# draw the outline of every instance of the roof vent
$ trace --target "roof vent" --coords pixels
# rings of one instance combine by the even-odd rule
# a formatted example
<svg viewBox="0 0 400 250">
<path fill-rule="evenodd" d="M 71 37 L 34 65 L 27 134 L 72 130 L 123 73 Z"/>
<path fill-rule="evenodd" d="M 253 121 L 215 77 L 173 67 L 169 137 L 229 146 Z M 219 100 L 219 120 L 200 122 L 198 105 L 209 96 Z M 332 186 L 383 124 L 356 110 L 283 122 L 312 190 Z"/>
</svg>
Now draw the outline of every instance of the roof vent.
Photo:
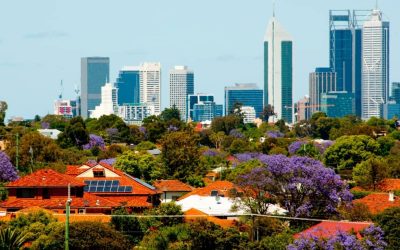
<svg viewBox="0 0 400 250">
<path fill-rule="evenodd" d="M 389 200 L 390 202 L 394 202 L 395 198 L 394 192 L 392 191 L 390 191 L 389 194 Z"/>
<path fill-rule="evenodd" d="M 96 200 L 96 206 L 99 206 L 100 205 L 100 201 L 98 200 Z"/>
<path fill-rule="evenodd" d="M 45 181 L 46 180 L 46 176 L 42 176 L 42 180 Z"/>
</svg>

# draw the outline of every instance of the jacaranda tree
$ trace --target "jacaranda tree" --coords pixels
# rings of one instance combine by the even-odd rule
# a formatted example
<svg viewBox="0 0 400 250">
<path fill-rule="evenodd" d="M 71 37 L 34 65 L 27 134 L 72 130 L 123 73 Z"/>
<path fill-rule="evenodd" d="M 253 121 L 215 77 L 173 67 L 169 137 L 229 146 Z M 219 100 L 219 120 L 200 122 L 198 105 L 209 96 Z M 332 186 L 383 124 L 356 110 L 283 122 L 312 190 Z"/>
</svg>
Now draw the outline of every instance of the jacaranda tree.
<svg viewBox="0 0 400 250">
<path fill-rule="evenodd" d="M 241 157 L 248 159 L 257 159 L 264 165 L 261 167 L 257 167 L 245 174 L 238 176 L 237 183 L 244 191 L 245 206 L 253 212 L 261 213 L 265 213 L 268 204 L 273 203 L 279 204 L 288 211 L 288 215 L 292 216 L 323 217 L 331 216 L 337 214 L 337 209 L 340 204 L 345 204 L 351 202 L 352 196 L 346 183 L 331 169 L 327 168 L 319 161 L 311 158 L 298 156 L 288 157 L 281 155 L 250 154 L 250 157 Z"/>
<path fill-rule="evenodd" d="M 17 172 L 15 168 L 12 164 L 9 157 L 3 152 L 0 151 L 0 181 L 13 181 L 17 179 L 18 177 Z"/>
</svg>

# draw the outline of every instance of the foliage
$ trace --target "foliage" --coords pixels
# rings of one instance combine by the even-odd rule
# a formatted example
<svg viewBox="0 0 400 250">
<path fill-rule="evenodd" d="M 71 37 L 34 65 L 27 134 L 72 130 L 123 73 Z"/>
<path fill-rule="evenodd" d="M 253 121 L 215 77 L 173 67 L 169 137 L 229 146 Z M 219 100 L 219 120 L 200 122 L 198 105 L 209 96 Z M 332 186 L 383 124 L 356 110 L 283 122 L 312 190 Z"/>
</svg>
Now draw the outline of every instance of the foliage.
<svg viewBox="0 0 400 250">
<path fill-rule="evenodd" d="M 27 240 L 26 235 L 10 228 L 6 228 L 1 230 L 0 231 L 0 249 L 3 250 L 20 249 L 24 244 Z"/>
<path fill-rule="evenodd" d="M 147 150 L 151 150 L 156 148 L 156 145 L 153 143 L 149 141 L 143 141 L 139 143 L 135 148 L 137 150 L 142 151 Z"/>
<path fill-rule="evenodd" d="M 334 171 L 323 166 L 321 162 L 307 157 L 299 157 L 295 156 L 290 158 L 282 155 L 261 155 L 257 158 L 265 165 L 262 167 L 254 168 L 249 172 L 238 177 L 237 183 L 246 193 L 245 205 L 250 211 L 258 213 L 265 213 L 268 203 L 275 202 L 279 204 L 288 211 L 288 214 L 292 216 L 310 216 L 321 217 L 333 215 L 337 213 L 337 208 L 340 204 L 350 202 L 352 197 L 345 182 L 341 180 L 339 176 L 334 173 Z M 256 199 L 253 199 L 254 193 L 256 193 Z M 267 192 L 270 195 L 266 196 Z"/>
<path fill-rule="evenodd" d="M 122 233 L 133 243 L 136 244 L 140 242 L 140 241 L 143 237 L 144 233 L 142 230 L 140 222 L 137 217 L 127 217 L 122 215 L 129 215 L 128 211 L 124 207 L 120 207 L 120 208 L 115 209 L 112 214 L 113 215 L 117 215 L 111 217 L 111 221 L 110 223 L 113 228 Z"/>
<path fill-rule="evenodd" d="M 8 109 L 8 106 L 6 102 L 4 101 L 0 101 L 0 126 L 4 126 L 5 125 L 4 122 L 5 117 L 7 109 Z"/>
<path fill-rule="evenodd" d="M 160 117 L 156 116 L 149 116 L 143 120 L 143 128 L 145 128 L 146 132 L 146 139 L 152 142 L 155 142 L 162 137 L 162 135 L 167 131 L 165 123 Z"/>
<path fill-rule="evenodd" d="M 104 139 L 100 136 L 94 134 L 90 134 L 89 137 L 89 141 L 88 143 L 83 145 L 82 148 L 86 150 L 92 149 L 96 147 L 102 149 L 104 149 L 105 146 Z"/>
<path fill-rule="evenodd" d="M 274 234 L 270 236 L 264 237 L 258 244 L 258 249 L 278 250 L 286 250 L 288 245 L 292 243 L 293 243 L 293 235 L 287 232 L 283 232 L 283 233 Z"/>
<path fill-rule="evenodd" d="M 356 199 L 360 199 L 372 193 L 369 191 L 357 191 L 351 190 L 352 196 L 353 194 L 353 198 L 354 200 Z"/>
<path fill-rule="evenodd" d="M 379 150 L 378 154 L 382 156 L 386 156 L 389 155 L 391 149 L 394 145 L 395 143 L 395 139 L 392 138 L 387 136 L 383 136 L 385 137 L 380 137 L 376 140 L 379 144 Z"/>
<path fill-rule="evenodd" d="M 294 155 L 297 151 L 301 149 L 301 147 L 304 147 L 302 146 L 308 143 L 305 141 L 296 141 L 292 143 L 291 143 L 288 148 L 288 150 L 289 154 Z"/>
<path fill-rule="evenodd" d="M 340 215 L 342 219 L 353 221 L 371 221 L 372 217 L 372 215 L 367 205 L 364 204 L 359 202 L 356 202 L 349 206 L 341 206 L 340 209 Z"/>
<path fill-rule="evenodd" d="M 86 131 L 86 126 L 82 118 L 80 117 L 75 117 L 70 120 L 69 124 L 66 125 L 64 132 L 60 134 L 57 140 L 58 144 L 63 148 L 73 147 L 75 146 L 80 147 L 88 143 L 89 141 L 89 134 L 87 130 Z"/>
<path fill-rule="evenodd" d="M 264 121 L 268 122 L 269 118 L 272 116 L 276 116 L 276 113 L 274 111 L 274 107 L 272 105 L 268 104 L 268 105 L 264 107 L 262 112 L 261 116 L 263 120 Z"/>
<path fill-rule="evenodd" d="M 4 182 L 4 181 L 8 182 L 9 181 L 13 181 L 17 179 L 19 177 L 15 168 L 12 164 L 9 157 L 4 152 L 0 151 L 0 181 Z"/>
<path fill-rule="evenodd" d="M 167 122 L 172 120 L 174 119 L 179 121 L 181 120 L 181 116 L 180 111 L 176 108 L 175 104 L 173 107 L 164 109 L 161 113 L 160 118 L 161 116 L 161 119 Z"/>
<path fill-rule="evenodd" d="M 390 208 L 385 210 L 374 218 L 374 220 L 378 225 L 380 227 L 384 230 L 385 234 L 384 238 L 388 245 L 386 249 L 392 250 L 399 249 L 400 249 L 400 243 L 399 239 L 400 229 L 400 208 L 398 207 L 393 207 L 395 208 Z"/>
<path fill-rule="evenodd" d="M 375 191 L 378 183 L 388 176 L 388 166 L 386 161 L 382 158 L 371 158 L 367 160 L 356 165 L 356 166 L 353 170 L 353 179 L 357 185 L 362 187 L 366 189 L 371 189 Z"/>
<path fill-rule="evenodd" d="M 45 129 L 46 128 L 53 129 L 57 129 L 63 132 L 68 124 L 68 119 L 61 115 L 54 115 L 48 114 L 41 119 L 41 128 Z M 71 122 L 70 120 L 69 124 Z"/>
<path fill-rule="evenodd" d="M 218 117 L 213 119 L 211 126 L 211 130 L 216 133 L 220 132 L 221 131 L 228 135 L 231 130 L 239 128 L 243 126 L 243 121 L 241 117 L 240 116 L 232 115 L 233 114 L 222 117 Z"/>
<path fill-rule="evenodd" d="M 328 166 L 340 169 L 353 169 L 357 164 L 370 158 L 374 156 L 379 153 L 379 144 L 372 138 L 368 136 L 364 135 L 357 135 L 353 136 L 344 136 L 337 139 L 333 145 L 326 150 L 324 157 L 324 163 Z"/>
</svg>

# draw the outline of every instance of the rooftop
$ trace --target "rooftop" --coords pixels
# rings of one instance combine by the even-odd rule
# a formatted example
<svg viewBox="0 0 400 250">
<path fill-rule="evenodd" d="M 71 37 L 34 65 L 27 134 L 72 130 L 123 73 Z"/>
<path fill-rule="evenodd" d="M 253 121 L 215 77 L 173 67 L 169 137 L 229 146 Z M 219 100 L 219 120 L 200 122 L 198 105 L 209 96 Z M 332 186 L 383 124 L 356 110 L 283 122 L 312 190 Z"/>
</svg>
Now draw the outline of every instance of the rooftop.
<svg viewBox="0 0 400 250">
<path fill-rule="evenodd" d="M 68 175 L 59 173 L 53 170 L 49 169 L 43 169 L 35 172 L 29 175 L 23 177 L 13 182 L 9 183 L 6 187 L 64 187 L 68 187 L 68 184 L 73 187 L 74 186 L 85 186 L 84 182 L 76 179 Z"/>
<path fill-rule="evenodd" d="M 194 188 L 178 180 L 159 180 L 154 182 L 154 186 L 156 187 L 158 191 L 165 192 L 191 192 L 193 189 Z"/>
<path fill-rule="evenodd" d="M 351 232 L 353 231 L 357 233 L 357 237 L 362 237 L 358 233 L 374 223 L 368 222 L 352 222 L 332 221 L 325 221 L 313 226 L 299 233 L 294 235 L 294 238 L 308 237 L 313 236 L 319 237 L 328 238 L 335 235 L 339 232 Z"/>
<path fill-rule="evenodd" d="M 361 203 L 366 205 L 369 209 L 372 214 L 376 214 L 381 212 L 388 208 L 396 207 L 400 207 L 400 200 L 398 197 L 394 197 L 394 201 L 389 201 L 389 194 L 387 193 L 372 193 L 360 199 L 355 200 L 354 203 Z"/>
</svg>

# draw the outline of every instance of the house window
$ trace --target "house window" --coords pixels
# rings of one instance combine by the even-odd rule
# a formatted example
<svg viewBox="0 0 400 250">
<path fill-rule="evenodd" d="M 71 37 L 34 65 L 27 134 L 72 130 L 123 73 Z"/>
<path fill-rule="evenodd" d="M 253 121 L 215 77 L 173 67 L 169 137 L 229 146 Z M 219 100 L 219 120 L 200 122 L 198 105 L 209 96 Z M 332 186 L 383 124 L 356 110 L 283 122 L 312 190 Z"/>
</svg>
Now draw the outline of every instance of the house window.
<svg viewBox="0 0 400 250">
<path fill-rule="evenodd" d="M 216 190 L 212 190 L 211 192 L 211 196 L 218 196 L 218 191 Z"/>
<path fill-rule="evenodd" d="M 175 201 L 181 196 L 172 196 L 172 200 Z"/>
<path fill-rule="evenodd" d="M 93 170 L 93 173 L 94 177 L 105 177 L 105 173 L 104 170 Z"/>
<path fill-rule="evenodd" d="M 34 198 L 36 194 L 36 189 L 30 188 L 26 188 L 24 189 L 17 189 L 17 198 Z"/>
<path fill-rule="evenodd" d="M 50 199 L 50 194 L 49 189 L 45 188 L 42 190 L 42 199 Z"/>
</svg>

